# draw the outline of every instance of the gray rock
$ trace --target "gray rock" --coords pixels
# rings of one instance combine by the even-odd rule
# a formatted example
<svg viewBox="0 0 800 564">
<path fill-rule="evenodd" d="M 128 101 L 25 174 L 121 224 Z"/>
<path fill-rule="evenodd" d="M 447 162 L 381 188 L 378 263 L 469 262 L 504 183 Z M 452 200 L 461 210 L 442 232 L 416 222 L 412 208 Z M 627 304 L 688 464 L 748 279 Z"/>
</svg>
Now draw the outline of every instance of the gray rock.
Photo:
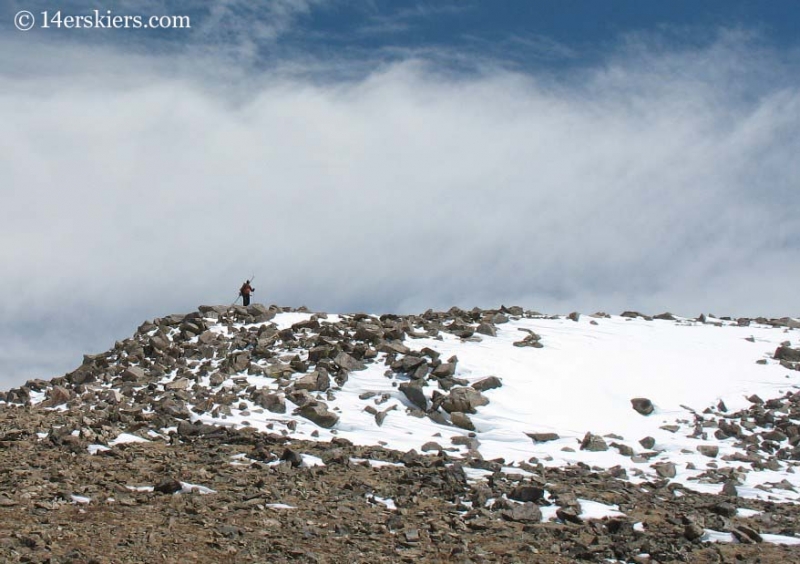
<svg viewBox="0 0 800 564">
<path fill-rule="evenodd" d="M 495 325 L 507 323 L 509 322 L 509 317 L 503 313 L 498 312 L 492 316 L 491 321 Z"/>
<path fill-rule="evenodd" d="M 551 433 L 526 433 L 526 435 L 530 437 L 535 443 L 543 442 L 547 442 L 560 439 L 559 435 L 555 433 Z"/>
<path fill-rule="evenodd" d="M 520 505 L 515 504 L 512 508 L 501 511 L 501 516 L 505 519 L 510 521 L 528 523 L 538 523 L 542 520 L 542 515 L 541 511 L 537 505 L 531 502 L 527 502 Z"/>
<path fill-rule="evenodd" d="M 696 447 L 698 452 L 705 456 L 712 458 L 716 458 L 719 452 L 719 447 L 716 445 L 699 445 Z"/>
<path fill-rule="evenodd" d="M 763 542 L 763 537 L 755 530 L 745 525 L 741 525 L 741 524 L 731 530 L 731 532 L 739 542 L 744 544 L 761 543 Z"/>
<path fill-rule="evenodd" d="M 273 413 L 286 413 L 286 405 L 284 396 L 282 394 L 272 393 L 265 389 L 257 389 L 251 395 L 252 401 L 257 405 L 264 408 Z"/>
<path fill-rule="evenodd" d="M 301 455 L 287 446 L 284 450 L 280 458 L 281 461 L 285 461 L 289 462 L 291 466 L 295 468 L 300 467 L 303 463 L 303 459 Z"/>
<path fill-rule="evenodd" d="M 714 505 L 711 509 L 715 514 L 721 515 L 728 518 L 733 518 L 737 513 L 737 507 L 731 503 L 725 502 L 721 502 Z"/>
<path fill-rule="evenodd" d="M 604 437 L 587 432 L 581 443 L 580 449 L 595 452 L 604 451 L 608 450 L 608 446 L 603 438 Z"/>
<path fill-rule="evenodd" d="M 477 412 L 476 408 L 488 404 L 489 400 L 476 389 L 468 387 L 456 387 L 451 390 L 449 394 L 442 403 L 442 408 L 449 413 L 458 412 L 473 414 Z"/>
<path fill-rule="evenodd" d="M 640 440 L 639 443 L 644 448 L 649 450 L 654 448 L 655 444 L 655 440 L 653 437 L 647 436 Z"/>
<path fill-rule="evenodd" d="M 731 497 L 738 497 L 738 490 L 735 482 L 731 480 L 727 480 L 723 485 L 721 492 L 723 495 Z"/>
<path fill-rule="evenodd" d="M 249 367 L 250 361 L 250 351 L 242 351 L 233 354 L 228 358 L 228 362 L 231 369 L 235 372 L 241 372 L 245 370 Z"/>
<path fill-rule="evenodd" d="M 668 478 L 670 479 L 676 477 L 676 467 L 674 463 L 670 462 L 660 462 L 652 465 L 651 466 L 661 478 Z"/>
<path fill-rule="evenodd" d="M 473 383 L 471 387 L 481 392 L 501 387 L 502 383 L 498 377 L 494 376 L 490 376 L 488 377 Z"/>
<path fill-rule="evenodd" d="M 405 382 L 399 385 L 399 389 L 413 405 L 422 410 L 427 412 L 428 406 L 428 400 L 424 394 L 421 385 L 416 382 Z"/>
<path fill-rule="evenodd" d="M 189 380 L 186 378 L 179 378 L 179 379 L 169 382 L 164 385 L 164 390 L 186 390 L 189 386 Z"/>
<path fill-rule="evenodd" d="M 335 356 L 334 361 L 339 367 L 348 371 L 354 371 L 363 370 L 367 367 L 363 362 L 356 359 L 350 355 L 344 352 L 341 352 Z"/>
<path fill-rule="evenodd" d="M 579 510 L 571 508 L 558 508 L 556 511 L 556 517 L 562 521 L 562 522 L 576 524 L 580 525 L 584 523 L 583 519 L 580 516 Z"/>
<path fill-rule="evenodd" d="M 783 360 L 791 362 L 800 362 L 800 349 L 794 349 L 786 345 L 782 345 L 776 349 L 774 354 L 774 358 L 778 360 Z"/>
<path fill-rule="evenodd" d="M 391 353 L 401 354 L 404 355 L 409 353 L 410 349 L 399 341 L 387 340 L 388 341 L 383 341 L 378 345 L 377 350 L 380 352 L 392 354 Z"/>
<path fill-rule="evenodd" d="M 704 528 L 697 523 L 692 521 L 684 525 L 684 537 L 688 540 L 693 541 L 701 538 L 705 534 Z"/>
<path fill-rule="evenodd" d="M 318 363 L 321 359 L 328 358 L 331 354 L 333 352 L 334 348 L 330 346 L 316 346 L 318 347 L 311 348 L 308 353 L 308 361 L 312 363 Z"/>
<path fill-rule="evenodd" d="M 669 312 L 664 312 L 666 313 L 659 314 L 654 316 L 654 319 L 664 320 L 675 321 L 676 319 L 674 315 Z"/>
<path fill-rule="evenodd" d="M 298 408 L 297 413 L 301 416 L 313 422 L 319 426 L 325 428 L 331 428 L 336 425 L 339 419 L 339 416 L 333 412 L 329 411 L 327 405 L 321 401 L 307 404 L 302 407 Z"/>
<path fill-rule="evenodd" d="M 319 391 L 327 391 L 330 387 L 330 377 L 326 370 L 322 369 L 318 369 L 300 378 L 294 382 L 293 387 L 298 390 Z"/>
<path fill-rule="evenodd" d="M 654 412 L 654 407 L 650 399 L 644 398 L 634 398 L 630 400 L 632 405 L 633 409 L 642 415 L 647 416 Z"/>
<path fill-rule="evenodd" d="M 613 442 L 609 445 L 614 448 L 618 451 L 620 455 L 624 456 L 629 457 L 633 456 L 635 454 L 634 450 L 630 447 L 621 443 Z"/>
<path fill-rule="evenodd" d="M 450 378 L 455 375 L 456 367 L 456 362 L 447 362 L 439 365 L 431 371 L 431 375 L 436 378 Z"/>
<path fill-rule="evenodd" d="M 130 366 L 124 370 L 121 376 L 124 381 L 141 382 L 145 380 L 146 376 L 144 371 L 141 367 L 137 366 Z"/>
<path fill-rule="evenodd" d="M 465 414 L 461 412 L 450 412 L 451 420 L 452 424 L 457 427 L 470 431 L 474 431 L 475 429 L 474 425 L 470 418 Z"/>
<path fill-rule="evenodd" d="M 423 444 L 421 448 L 422 452 L 439 451 L 443 450 L 442 446 L 438 442 L 430 441 Z"/>
<path fill-rule="evenodd" d="M 476 330 L 477 333 L 488 336 L 496 337 L 496 328 L 492 324 L 483 322 L 479 325 Z"/>
<path fill-rule="evenodd" d="M 52 407 L 64 404 L 74 397 L 74 392 L 62 386 L 56 385 L 46 391 L 46 400 L 41 404 L 46 407 Z"/>
<path fill-rule="evenodd" d="M 170 495 L 182 490 L 182 484 L 178 481 L 169 477 L 168 479 L 163 480 L 154 486 L 154 491 L 160 493 Z"/>
<path fill-rule="evenodd" d="M 539 487 L 527 485 L 518 485 L 512 489 L 508 496 L 511 499 L 523 502 L 531 502 L 535 503 L 543 499 L 544 495 L 544 489 Z"/>
</svg>

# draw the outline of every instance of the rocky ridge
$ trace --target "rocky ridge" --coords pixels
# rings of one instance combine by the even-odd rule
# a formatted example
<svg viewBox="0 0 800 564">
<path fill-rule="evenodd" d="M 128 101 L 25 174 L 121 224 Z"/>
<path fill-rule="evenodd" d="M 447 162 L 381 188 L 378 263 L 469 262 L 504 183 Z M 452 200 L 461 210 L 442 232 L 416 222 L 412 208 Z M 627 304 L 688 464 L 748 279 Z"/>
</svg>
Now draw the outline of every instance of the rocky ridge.
<svg viewBox="0 0 800 564">
<path fill-rule="evenodd" d="M 749 499 L 744 513 L 736 489 L 744 473 L 767 468 L 795 468 L 800 460 L 800 392 L 773 398 L 750 397 L 751 408 L 730 413 L 724 404 L 711 406 L 670 431 L 731 438 L 738 448 L 733 460 L 707 469 L 700 480 L 723 485 L 724 498 L 699 494 L 672 482 L 671 463 L 654 461 L 634 485 L 623 468 L 548 468 L 535 459 L 515 464 L 482 458 L 472 419 L 503 381 L 488 373 L 470 381 L 459 376 L 458 357 L 443 358 L 433 347 L 409 347 L 415 339 L 435 339 L 445 334 L 470 343 L 494 336 L 498 326 L 517 318 L 542 316 L 519 308 L 430 311 L 418 316 L 312 315 L 283 328 L 271 322 L 278 314 L 299 311 L 255 304 L 247 308 L 212 306 L 143 323 L 134 335 L 103 354 L 86 356 L 80 368 L 51 381 L 36 380 L 4 393 L 0 439 L 7 470 L 0 507 L 9 516 L 23 511 L 25 518 L 11 525 L 1 551 L 7 561 L 125 561 L 175 558 L 176 545 L 189 561 L 399 561 L 452 561 L 555 562 L 619 560 L 648 562 L 725 561 L 732 555 L 790 561 L 796 549 L 762 543 L 765 534 L 793 535 L 797 525 L 792 506 Z M 363 407 L 378 427 L 397 410 L 463 431 L 451 444 L 426 443 L 419 453 L 355 445 L 344 439 L 312 442 L 289 437 L 299 424 L 335 433 L 340 417 L 332 403 L 351 375 L 379 363 L 395 384 L 403 407 L 381 395 L 363 394 Z M 88 526 L 73 538 L 90 534 L 90 528 L 113 522 L 124 533 L 104 535 L 105 549 L 70 548 L 49 525 L 76 521 Z M 646 463 L 658 456 L 645 436 L 640 451 L 587 431 L 579 449 L 613 450 Z M 240 421 L 255 410 L 276 415 L 265 430 L 225 425 L 228 418 Z M 620 515 L 587 518 L 581 499 L 615 506 Z M 773 355 L 785 368 L 797 370 L 800 353 L 786 343 Z M 711 546 L 702 542 L 708 530 L 728 531 L 740 542 Z M 546 337 L 523 330 L 515 347 L 546 348 Z M 648 398 L 633 398 L 631 408 L 648 417 Z M 759 320 L 755 323 L 791 328 L 792 320 Z M 703 316 L 698 323 L 749 323 Z M 533 442 L 557 440 L 558 436 L 530 433 Z M 790 483 L 763 484 L 765 490 L 795 487 Z M 719 454 L 708 448 L 700 453 L 713 460 Z M 147 518 L 147 514 L 159 515 L 160 527 Z"/>
</svg>

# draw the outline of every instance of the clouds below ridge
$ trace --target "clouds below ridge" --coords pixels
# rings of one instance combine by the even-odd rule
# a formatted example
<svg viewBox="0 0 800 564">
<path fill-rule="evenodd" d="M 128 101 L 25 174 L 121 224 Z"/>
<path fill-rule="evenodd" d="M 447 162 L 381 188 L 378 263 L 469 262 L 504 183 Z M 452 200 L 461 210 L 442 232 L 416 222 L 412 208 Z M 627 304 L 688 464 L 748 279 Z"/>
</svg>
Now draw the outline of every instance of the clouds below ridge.
<svg viewBox="0 0 800 564">
<path fill-rule="evenodd" d="M 279 70 L 244 75 L 223 85 L 207 79 L 217 71 L 209 58 L 202 73 L 184 69 L 185 61 L 83 51 L 58 72 L 40 69 L 42 55 L 12 68 L 0 66 L 0 156 L 4 206 L 0 210 L 1 336 L 12 335 L 19 323 L 65 328 L 60 319 L 78 318 L 105 328 L 74 332 L 77 339 L 104 347 L 129 334 L 144 318 L 192 309 L 201 303 L 230 303 L 242 278 L 255 271 L 258 300 L 332 310 L 415 311 L 436 307 L 519 304 L 545 311 L 641 308 L 650 312 L 787 315 L 797 313 L 794 300 L 800 226 L 790 203 L 800 168 L 800 97 L 779 56 L 734 33 L 702 48 L 669 51 L 635 42 L 597 67 L 562 76 L 521 74 L 491 67 L 463 76 L 415 59 L 379 66 L 359 79 L 291 78 Z M 14 349 L 0 350 L 0 364 L 13 365 Z M 94 68 L 91 78 L 82 62 L 89 52 Z"/>
</svg>

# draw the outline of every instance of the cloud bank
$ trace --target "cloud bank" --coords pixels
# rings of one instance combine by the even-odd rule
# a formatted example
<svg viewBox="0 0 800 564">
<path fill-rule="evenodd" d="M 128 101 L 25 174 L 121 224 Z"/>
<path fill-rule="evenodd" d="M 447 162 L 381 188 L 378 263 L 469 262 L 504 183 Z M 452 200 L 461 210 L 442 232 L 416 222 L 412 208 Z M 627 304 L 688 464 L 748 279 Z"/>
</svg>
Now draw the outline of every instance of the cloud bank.
<svg viewBox="0 0 800 564">
<path fill-rule="evenodd" d="M 229 68 L 226 61 L 109 52 L 83 45 L 40 45 L 15 60 L 0 62 L 0 182 L 4 199 L 0 214 L 0 338 L 0 382 L 8 384 L 35 375 L 50 377 L 79 363 L 81 353 L 104 349 L 131 333 L 144 318 L 193 309 L 201 303 L 232 303 L 241 280 L 255 273 L 256 301 L 339 311 L 420 311 L 432 307 L 515 304 L 550 312 L 638 309 L 653 313 L 668 310 L 681 314 L 796 315 L 800 224 L 793 201 L 800 172 L 800 97 L 793 73 L 798 54 L 774 52 L 742 32 L 723 32 L 714 40 L 693 48 L 674 48 L 649 38 L 631 38 L 596 66 L 564 72 L 520 73 L 485 60 L 471 72 L 460 72 L 418 56 L 348 72 L 351 61 L 293 59 L 260 71 Z"/>
</svg>

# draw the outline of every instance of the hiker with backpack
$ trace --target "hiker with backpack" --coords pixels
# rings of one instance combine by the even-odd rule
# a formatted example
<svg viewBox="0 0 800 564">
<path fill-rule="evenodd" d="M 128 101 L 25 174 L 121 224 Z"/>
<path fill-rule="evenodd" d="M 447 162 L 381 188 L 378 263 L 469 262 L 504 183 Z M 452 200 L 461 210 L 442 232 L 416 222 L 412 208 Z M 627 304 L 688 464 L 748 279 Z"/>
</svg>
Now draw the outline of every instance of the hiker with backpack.
<svg viewBox="0 0 800 564">
<path fill-rule="evenodd" d="M 240 289 L 239 293 L 242 298 L 243 302 L 243 306 L 250 306 L 250 296 L 255 290 L 250 284 L 250 280 L 246 280 Z"/>
</svg>

